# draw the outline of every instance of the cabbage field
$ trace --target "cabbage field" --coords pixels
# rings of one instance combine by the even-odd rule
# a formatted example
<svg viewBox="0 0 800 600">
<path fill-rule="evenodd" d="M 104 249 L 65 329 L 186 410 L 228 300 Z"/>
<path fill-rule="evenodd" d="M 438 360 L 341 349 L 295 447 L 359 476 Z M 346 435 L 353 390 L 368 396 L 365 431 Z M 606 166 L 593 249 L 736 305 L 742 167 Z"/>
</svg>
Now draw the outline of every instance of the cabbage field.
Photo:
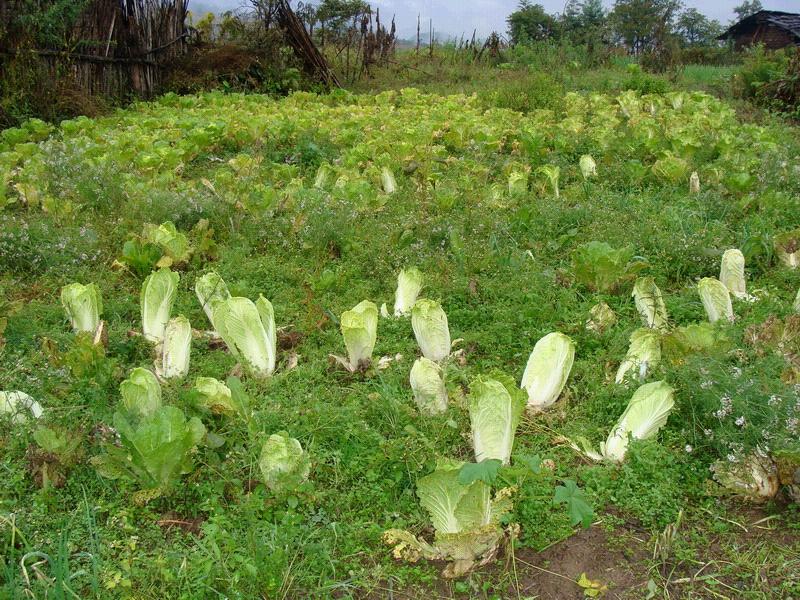
<svg viewBox="0 0 800 600">
<path fill-rule="evenodd" d="M 581 598 L 784 598 L 800 596 L 800 138 L 794 128 L 775 121 L 746 122 L 722 101 L 695 91 L 660 95 L 567 93 L 558 109 L 520 113 L 492 107 L 476 97 L 429 95 L 406 89 L 372 95 L 296 93 L 283 99 L 237 94 L 170 95 L 95 119 L 82 117 L 53 126 L 35 120 L 0 135 L 0 598 Z"/>
</svg>

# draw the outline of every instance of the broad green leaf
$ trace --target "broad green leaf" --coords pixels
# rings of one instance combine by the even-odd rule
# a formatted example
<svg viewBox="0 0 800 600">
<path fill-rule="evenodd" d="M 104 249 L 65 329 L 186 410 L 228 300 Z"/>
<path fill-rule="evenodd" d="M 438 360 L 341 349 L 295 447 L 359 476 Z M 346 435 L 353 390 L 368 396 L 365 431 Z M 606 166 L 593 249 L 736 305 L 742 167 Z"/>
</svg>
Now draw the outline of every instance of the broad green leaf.
<svg viewBox="0 0 800 600">
<path fill-rule="evenodd" d="M 594 513 L 590 503 L 586 495 L 577 485 L 573 480 L 564 480 L 564 485 L 560 485 L 555 488 L 554 500 L 554 504 L 564 504 L 571 519 L 572 525 L 582 524 L 583 528 L 588 528 L 591 524 L 594 517 Z"/>
<path fill-rule="evenodd" d="M 497 477 L 502 464 L 501 460 L 488 458 L 476 463 L 466 463 L 459 469 L 458 482 L 463 485 L 467 486 L 476 481 L 481 481 L 488 485 L 492 485 Z"/>
</svg>

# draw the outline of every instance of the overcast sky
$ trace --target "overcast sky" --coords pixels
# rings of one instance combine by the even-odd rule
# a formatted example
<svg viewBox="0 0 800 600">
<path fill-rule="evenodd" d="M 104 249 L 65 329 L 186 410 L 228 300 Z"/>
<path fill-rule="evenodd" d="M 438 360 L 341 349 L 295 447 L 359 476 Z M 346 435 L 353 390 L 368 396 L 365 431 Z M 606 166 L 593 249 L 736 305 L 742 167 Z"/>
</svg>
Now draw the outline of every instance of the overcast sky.
<svg viewBox="0 0 800 600">
<path fill-rule="evenodd" d="M 371 5 L 380 7 L 382 15 L 386 14 L 388 19 L 394 13 L 400 37 L 411 37 L 415 35 L 417 14 L 420 14 L 424 24 L 431 18 L 436 31 L 458 36 L 463 32 L 470 36 L 473 29 L 477 29 L 479 35 L 485 36 L 493 31 L 506 32 L 506 17 L 518 4 L 518 0 L 368 0 Z M 711 18 L 718 19 L 722 24 L 727 24 L 734 18 L 733 7 L 741 3 L 741 0 L 683 0 L 686 7 L 695 7 Z M 189 5 L 190 10 L 217 10 L 222 11 L 247 5 L 247 0 L 190 0 Z M 793 12 L 800 10 L 800 2 L 796 0 L 762 0 L 765 9 Z M 565 0 L 534 0 L 534 3 L 541 3 L 549 13 L 563 12 Z M 607 7 L 613 6 L 613 0 L 603 0 Z"/>
</svg>

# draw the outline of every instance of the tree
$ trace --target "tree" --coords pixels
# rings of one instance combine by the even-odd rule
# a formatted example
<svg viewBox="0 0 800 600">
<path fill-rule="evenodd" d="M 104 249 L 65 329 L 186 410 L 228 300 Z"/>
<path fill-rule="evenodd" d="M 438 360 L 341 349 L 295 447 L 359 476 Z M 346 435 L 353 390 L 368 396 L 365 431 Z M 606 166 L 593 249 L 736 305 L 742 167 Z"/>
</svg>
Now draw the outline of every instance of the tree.
<svg viewBox="0 0 800 600">
<path fill-rule="evenodd" d="M 569 0 L 561 18 L 563 34 L 576 44 L 587 44 L 592 46 L 600 42 L 606 23 L 606 14 L 603 8 L 601 0 Z"/>
<path fill-rule="evenodd" d="M 637 55 L 665 44 L 675 33 L 675 19 L 682 6 L 681 0 L 616 0 L 614 8 L 609 16 L 616 36 L 620 41 L 626 45 L 632 54 Z"/>
<path fill-rule="evenodd" d="M 547 13 L 541 4 L 531 4 L 530 0 L 521 0 L 517 9 L 508 17 L 509 33 L 512 43 L 523 43 L 527 41 L 542 40 L 558 37 L 558 23 L 555 18 Z"/>
<path fill-rule="evenodd" d="M 676 24 L 677 32 L 681 37 L 684 43 L 689 46 L 706 46 L 714 44 L 718 35 L 722 32 L 722 28 L 719 22 L 715 20 L 710 20 L 696 9 L 692 8 L 684 11 L 678 19 Z"/>
<path fill-rule="evenodd" d="M 323 44 L 326 36 L 336 39 L 341 39 L 347 37 L 347 32 L 355 26 L 355 21 L 362 15 L 370 10 L 369 5 L 362 0 L 323 0 L 316 9 L 316 18 L 322 30 Z"/>
<path fill-rule="evenodd" d="M 741 20 L 764 9 L 760 0 L 743 0 L 743 3 L 733 9 L 737 16 L 737 20 Z"/>
<path fill-rule="evenodd" d="M 318 21 L 317 10 L 316 6 L 308 2 L 303 2 L 299 2 L 295 12 L 298 17 L 304 25 L 311 36 L 313 37 L 314 27 Z"/>
</svg>

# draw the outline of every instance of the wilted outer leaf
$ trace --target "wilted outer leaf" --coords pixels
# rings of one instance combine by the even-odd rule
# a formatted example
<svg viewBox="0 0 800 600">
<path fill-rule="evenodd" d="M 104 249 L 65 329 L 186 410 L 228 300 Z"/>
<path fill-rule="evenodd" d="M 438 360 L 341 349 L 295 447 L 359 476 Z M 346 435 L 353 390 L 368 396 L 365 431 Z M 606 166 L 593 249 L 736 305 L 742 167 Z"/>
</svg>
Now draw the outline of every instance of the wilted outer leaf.
<svg viewBox="0 0 800 600">
<path fill-rule="evenodd" d="M 711 466 L 716 481 L 726 489 L 757 503 L 763 503 L 775 497 L 780 487 L 777 468 L 772 459 L 753 452 L 737 462 L 720 461 Z"/>
<path fill-rule="evenodd" d="M 164 341 L 160 349 L 160 355 L 157 359 L 155 365 L 158 376 L 165 379 L 182 378 L 188 375 L 191 349 L 192 333 L 191 325 L 186 317 L 180 315 L 168 321 L 165 331 Z"/>
<path fill-rule="evenodd" d="M 38 419 L 43 414 L 43 410 L 40 404 L 29 395 L 20 391 L 0 391 L 0 415 L 10 415 L 12 423 L 21 423 L 26 421 L 29 414 Z"/>
<path fill-rule="evenodd" d="M 414 304 L 412 311 L 412 327 L 418 344 L 424 356 L 430 360 L 437 362 L 442 361 L 450 355 L 451 342 L 447 316 L 439 303 L 433 300 L 421 299 Z"/>
<path fill-rule="evenodd" d="M 122 405 L 128 413 L 142 417 L 152 415 L 160 409 L 162 404 L 162 397 L 161 388 L 157 378 L 151 371 L 143 368 L 136 368 L 131 371 L 129 377 L 120 384 L 120 391 L 122 398 Z"/>
<path fill-rule="evenodd" d="M 361 302 L 352 309 L 341 314 L 340 327 L 348 354 L 348 360 L 351 372 L 370 362 L 377 338 L 378 310 L 376 304 L 366 300 Z"/>
<path fill-rule="evenodd" d="M 158 226 L 151 224 L 145 224 L 143 236 L 148 242 L 158 245 L 173 264 L 185 262 L 191 257 L 191 249 L 186 235 L 178 231 L 173 222 L 165 222 Z"/>
<path fill-rule="evenodd" d="M 103 309 L 102 298 L 99 288 L 93 283 L 85 286 L 78 283 L 73 283 L 61 288 L 61 302 L 75 332 L 87 332 L 92 333 L 97 329 Z"/>
<path fill-rule="evenodd" d="M 592 241 L 577 247 L 572 254 L 573 271 L 578 282 L 594 290 L 605 292 L 613 289 L 630 274 L 634 265 L 629 264 L 634 254 L 630 247 L 616 249 L 604 242 Z"/>
<path fill-rule="evenodd" d="M 745 273 L 745 258 L 741 251 L 737 249 L 729 249 L 723 254 L 719 279 L 722 284 L 736 297 L 741 299 L 747 296 L 746 290 Z"/>
<path fill-rule="evenodd" d="M 800 228 L 795 230 L 776 235 L 774 239 L 774 245 L 777 257 L 783 264 L 792 269 L 797 268 L 800 263 Z"/>
<path fill-rule="evenodd" d="M 510 390 L 501 382 L 495 379 L 486 379 L 478 378 L 470 384 L 469 407 L 473 445 L 477 462 L 489 459 L 498 459 L 505 465 L 509 464 L 514 441 L 515 432 L 525 406 L 525 401 L 513 386 L 513 382 L 509 382 Z"/>
<path fill-rule="evenodd" d="M 494 513 L 490 495 L 490 487 L 478 480 L 466 486 L 459 483 L 458 478 L 463 463 L 452 461 L 441 461 L 434 472 L 417 481 L 417 492 L 422 506 L 428 511 L 437 534 L 455 534 L 499 522 L 499 515 Z"/>
<path fill-rule="evenodd" d="M 657 329 L 666 329 L 668 325 L 668 320 L 666 307 L 663 299 L 663 295 L 652 277 L 644 277 L 638 279 L 634 286 L 632 294 L 637 310 L 641 317 L 644 326 Z"/>
<path fill-rule="evenodd" d="M 729 345 L 728 341 L 723 332 L 707 322 L 703 322 L 675 328 L 663 338 L 663 352 L 674 362 L 679 362 L 689 354 L 702 353 L 707 353 L 726 350 Z"/>
<path fill-rule="evenodd" d="M 544 165 L 537 168 L 537 173 L 544 175 L 548 182 L 555 198 L 560 198 L 559 185 L 560 168 L 555 165 Z"/>
<path fill-rule="evenodd" d="M 723 318 L 733 322 L 734 318 L 733 309 L 729 291 L 720 281 L 714 278 L 702 278 L 698 284 L 698 291 L 710 322 L 714 323 Z"/>
<path fill-rule="evenodd" d="M 629 437 L 635 439 L 648 439 L 656 435 L 660 429 L 665 424 L 674 404 L 673 390 L 664 380 L 643 385 L 637 389 L 625 410 L 609 435 L 601 450 L 604 457 L 620 462 L 624 459 L 629 442 Z"/>
<path fill-rule="evenodd" d="M 441 368 L 438 364 L 422 356 L 414 362 L 410 374 L 410 383 L 417 406 L 422 413 L 430 415 L 442 413 L 447 409 L 448 401 L 447 394 Z"/>
<path fill-rule="evenodd" d="M 212 271 L 202 276 L 196 281 L 195 288 L 196 295 L 213 327 L 213 312 L 216 302 L 228 300 L 232 296 L 223 280 L 216 272 Z"/>
<path fill-rule="evenodd" d="M 616 384 L 622 383 L 629 371 L 633 370 L 633 375 L 643 380 L 649 371 L 657 367 L 661 359 L 661 335 L 657 330 L 646 328 L 641 328 L 634 331 L 630 338 L 630 344 L 625 358 L 619 367 L 615 379 Z"/>
<path fill-rule="evenodd" d="M 269 436 L 262 449 L 259 464 L 264 480 L 268 488 L 274 492 L 290 492 L 307 479 L 310 471 L 310 461 L 298 440 L 289 436 L 288 432 L 282 431 Z"/>
<path fill-rule="evenodd" d="M 601 302 L 590 308 L 590 317 L 586 323 L 586 328 L 591 331 L 602 333 L 609 328 L 616 324 L 617 320 L 617 316 L 607 303 Z"/>
<path fill-rule="evenodd" d="M 272 304 L 261 295 L 256 303 L 241 297 L 232 297 L 227 300 L 215 303 L 212 321 L 231 352 L 242 360 L 250 371 L 257 377 L 268 377 L 274 372 L 277 348 L 277 337 Z"/>
<path fill-rule="evenodd" d="M 528 408 L 543 409 L 553 404 L 559 397 L 565 385 L 574 362 L 575 346 L 573 341 L 567 336 L 558 332 L 553 332 L 540 339 L 536 344 L 528 360 L 522 379 L 520 387 L 528 392 Z"/>
<path fill-rule="evenodd" d="M 508 181 L 508 191 L 511 196 L 521 195 L 526 193 L 528 189 L 528 173 L 524 171 L 515 170 L 510 173 Z"/>
<path fill-rule="evenodd" d="M 411 268 L 401 271 L 398 276 L 398 282 L 395 294 L 394 315 L 399 316 L 410 314 L 420 292 L 422 288 L 424 280 L 422 273 L 416 268 Z"/>
<path fill-rule="evenodd" d="M 177 288 L 180 278 L 179 274 L 165 268 L 151 274 L 144 281 L 140 297 L 143 331 L 145 338 L 154 343 L 162 343 L 166 326 L 177 294 Z"/>
<path fill-rule="evenodd" d="M 231 415 L 236 414 L 238 410 L 232 398 L 232 392 L 225 384 L 214 378 L 208 377 L 198 377 L 195 381 L 194 392 L 195 390 L 199 403 L 214 414 L 222 414 Z"/>
</svg>

